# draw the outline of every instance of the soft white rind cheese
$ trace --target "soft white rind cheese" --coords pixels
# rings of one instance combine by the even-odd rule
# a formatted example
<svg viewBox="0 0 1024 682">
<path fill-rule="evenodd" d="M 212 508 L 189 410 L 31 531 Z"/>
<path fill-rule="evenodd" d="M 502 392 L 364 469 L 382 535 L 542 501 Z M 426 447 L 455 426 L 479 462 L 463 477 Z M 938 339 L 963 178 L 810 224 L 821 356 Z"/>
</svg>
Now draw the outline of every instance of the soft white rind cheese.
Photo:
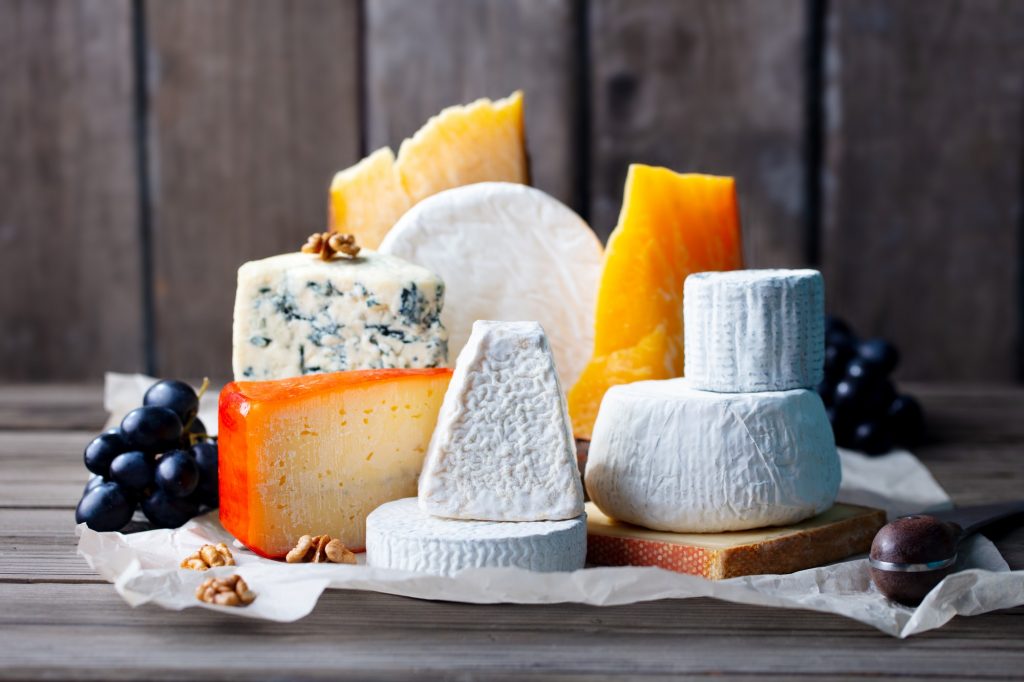
<svg viewBox="0 0 1024 682">
<path fill-rule="evenodd" d="M 833 504 L 840 484 L 840 465 L 831 427 L 818 394 L 802 389 L 780 392 L 730 394 L 693 390 L 684 378 L 662 381 L 647 381 L 613 387 L 604 397 L 594 429 L 586 470 L 586 489 L 593 502 L 610 517 L 656 530 L 680 532 L 721 532 L 795 523 L 824 511 Z"/>
<path fill-rule="evenodd" d="M 537 322 L 507 322 L 479 321 L 474 324 L 472 335 L 460 354 L 439 415 L 419 483 L 420 506 L 426 513 L 449 518 L 502 521 L 530 521 L 568 519 L 581 515 L 584 509 L 583 491 L 578 472 L 575 446 L 564 396 L 543 329 Z"/>
<path fill-rule="evenodd" d="M 824 346 L 824 286 L 821 274 L 814 270 L 743 270 L 739 271 L 697 273 L 688 277 L 684 284 L 685 374 L 693 388 L 725 392 L 775 391 L 815 387 L 823 378 Z"/>
<path fill-rule="evenodd" d="M 383 505 L 371 513 L 367 519 L 366 559 L 369 566 L 447 575 L 469 568 L 498 567 L 517 567 L 540 572 L 571 571 L 583 568 L 586 555 L 586 515 L 567 520 L 513 523 L 444 519 L 431 516 L 420 509 L 415 498 L 407 498 Z"/>
<path fill-rule="evenodd" d="M 424 268 L 394 257 L 363 249 L 357 259 L 336 257 L 328 262 L 308 253 L 287 254 L 246 263 L 239 269 L 233 328 L 233 367 L 235 380 L 268 380 L 325 372 L 386 368 L 429 368 L 447 365 L 447 334 L 440 320 L 445 288 L 441 278 Z"/>
<path fill-rule="evenodd" d="M 599 240 L 585 222 L 567 206 L 541 191 L 521 184 L 488 182 L 447 190 L 422 201 L 407 212 L 389 232 L 379 247 L 381 252 L 393 254 L 435 271 L 446 281 L 447 295 L 442 320 L 449 332 L 451 350 L 456 354 L 469 338 L 474 320 L 538 320 L 547 332 L 563 384 L 570 387 L 580 375 L 592 351 L 595 303 L 603 251 Z"/>
</svg>

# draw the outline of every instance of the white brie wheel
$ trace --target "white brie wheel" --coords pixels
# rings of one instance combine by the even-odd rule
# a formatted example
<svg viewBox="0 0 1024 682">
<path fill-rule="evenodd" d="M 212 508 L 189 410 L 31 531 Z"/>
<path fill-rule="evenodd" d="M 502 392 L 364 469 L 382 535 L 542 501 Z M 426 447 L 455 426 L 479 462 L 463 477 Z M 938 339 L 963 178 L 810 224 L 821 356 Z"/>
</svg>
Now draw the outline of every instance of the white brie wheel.
<svg viewBox="0 0 1024 682">
<path fill-rule="evenodd" d="M 539 572 L 556 572 L 573 571 L 584 567 L 586 552 L 586 515 L 559 521 L 513 522 L 498 522 L 446 519 L 432 516 L 422 511 L 416 498 L 407 498 L 381 505 L 367 517 L 366 565 L 449 576 L 465 569 L 492 567 L 516 567 Z"/>
<path fill-rule="evenodd" d="M 441 320 L 448 332 L 450 357 L 455 358 L 470 336 L 474 320 L 538 321 L 546 331 L 563 387 L 571 387 L 583 370 L 592 350 L 595 301 L 603 254 L 601 243 L 586 223 L 568 207 L 540 190 L 515 183 L 487 182 L 447 190 L 426 199 L 409 210 L 388 233 L 378 249 L 383 253 L 396 255 L 439 274 L 447 286 Z"/>
</svg>

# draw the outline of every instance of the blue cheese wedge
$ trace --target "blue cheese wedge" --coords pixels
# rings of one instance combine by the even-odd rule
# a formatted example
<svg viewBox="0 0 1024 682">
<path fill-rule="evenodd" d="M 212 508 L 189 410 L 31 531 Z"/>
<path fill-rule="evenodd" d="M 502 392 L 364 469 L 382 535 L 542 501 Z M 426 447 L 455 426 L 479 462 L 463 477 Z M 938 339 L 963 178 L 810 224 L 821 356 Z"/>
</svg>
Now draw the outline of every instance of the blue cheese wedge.
<svg viewBox="0 0 1024 682">
<path fill-rule="evenodd" d="M 419 482 L 419 504 L 423 512 L 441 517 L 485 521 L 530 521 L 563 520 L 580 516 L 584 510 L 583 490 L 577 466 L 576 453 L 565 400 L 544 330 L 537 322 L 476 321 L 470 337 L 457 360 L 455 370 L 444 399 Z"/>
<path fill-rule="evenodd" d="M 363 249 L 355 259 L 336 257 L 329 262 L 309 253 L 286 254 L 246 263 L 239 269 L 233 328 L 233 368 L 235 380 L 270 380 L 319 373 L 365 369 L 442 367 L 447 364 L 447 333 L 441 321 L 445 287 L 441 278 L 428 270 L 395 257 Z"/>
</svg>

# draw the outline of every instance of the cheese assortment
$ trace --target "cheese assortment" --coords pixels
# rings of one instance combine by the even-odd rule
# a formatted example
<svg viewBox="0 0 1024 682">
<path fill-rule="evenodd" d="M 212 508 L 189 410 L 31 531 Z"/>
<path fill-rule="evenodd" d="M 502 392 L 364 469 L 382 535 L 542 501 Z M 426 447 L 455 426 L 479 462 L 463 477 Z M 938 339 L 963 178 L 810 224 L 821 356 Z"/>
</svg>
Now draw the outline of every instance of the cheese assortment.
<svg viewBox="0 0 1024 682">
<path fill-rule="evenodd" d="M 722 393 L 696 390 L 685 378 L 615 386 L 605 395 L 590 446 L 586 472 L 587 492 L 599 508 L 611 517 L 651 529 L 681 532 L 720 532 L 792 524 L 829 509 L 841 482 L 838 456 L 822 402 L 814 392 L 803 389 L 758 393 Z"/>
<path fill-rule="evenodd" d="M 283 558 L 303 535 L 328 534 L 352 550 L 363 551 L 366 515 L 385 502 L 416 494 L 417 479 L 452 371 L 447 369 L 390 369 L 333 373 L 274 381 L 230 383 L 221 393 L 219 411 L 220 487 L 220 515 L 223 526 L 248 548 L 263 556 Z"/>
<path fill-rule="evenodd" d="M 692 272 L 732 270 L 743 268 L 738 205 L 733 178 L 693 174 L 678 174 L 668 169 L 635 164 L 630 166 L 618 225 L 609 237 L 598 288 L 593 353 L 578 381 L 571 387 L 568 398 L 576 438 L 589 439 L 605 391 L 612 386 L 644 380 L 674 378 L 684 373 L 683 282 Z"/>
<path fill-rule="evenodd" d="M 444 109 L 394 153 L 384 148 L 336 175 L 329 190 L 330 231 L 313 234 L 299 251 L 245 263 L 238 270 L 231 357 L 235 379 L 220 392 L 217 437 L 197 417 L 200 393 L 181 382 L 158 382 L 121 424 L 90 442 L 83 457 L 94 475 L 75 516 L 95 530 L 122 530 L 139 504 L 154 526 L 176 527 L 217 504 L 222 527 L 256 555 L 290 564 L 351 564 L 446 576 L 495 566 L 545 572 L 581 570 L 586 564 L 658 566 L 716 579 L 758 571 L 792 571 L 859 551 L 882 518 L 874 511 L 834 504 L 840 480 L 839 459 L 824 405 L 812 388 L 824 377 L 823 281 L 811 270 L 744 271 L 735 181 L 637 164 L 629 169 L 619 221 L 605 249 L 581 216 L 549 195 L 529 186 L 521 92 L 506 98 Z M 181 570 L 219 570 L 195 592 L 202 602 L 246 608 L 262 591 L 228 570 L 236 564 L 227 544 L 203 546 L 180 562 Z M 861 355 L 891 369 L 892 353 L 867 343 Z M 576 455 L 580 444 L 589 453 L 584 481 Z M 447 369 L 450 347 L 458 351 L 454 369 Z"/>
<path fill-rule="evenodd" d="M 233 364 L 235 380 L 272 380 L 317 373 L 367 369 L 444 367 L 447 363 L 447 333 L 441 321 L 445 287 L 442 279 L 432 272 L 393 256 L 362 249 L 355 258 L 336 257 L 326 260 L 303 253 L 286 254 L 247 263 L 239 269 L 233 328 Z"/>
<path fill-rule="evenodd" d="M 586 553 L 586 516 L 565 400 L 543 330 L 537 322 L 477 321 L 469 341 L 460 355 L 441 409 L 420 480 L 418 500 L 403 500 L 376 510 L 367 521 L 367 563 L 372 566 L 447 573 L 469 568 L 513 566 L 541 571 L 582 569 Z"/>
<path fill-rule="evenodd" d="M 684 291 L 685 348 L 685 374 L 691 386 L 701 390 L 731 392 L 779 391 L 817 386 L 824 374 L 824 283 L 820 273 L 813 270 L 744 270 L 725 273 L 699 273 L 686 278 Z"/>
<path fill-rule="evenodd" d="M 571 386 L 581 374 L 593 342 L 595 302 L 603 249 L 593 231 L 574 211 L 539 189 L 506 182 L 486 182 L 444 191 L 420 202 L 397 222 L 382 242 L 379 250 L 427 268 L 442 277 L 446 286 L 446 305 L 440 318 L 448 332 L 451 351 L 456 355 L 467 341 L 475 320 L 537 320 L 547 332 L 563 386 Z"/>
<path fill-rule="evenodd" d="M 583 494 L 565 400 L 543 329 L 537 322 L 510 322 L 476 321 L 470 339 L 457 360 L 455 373 L 443 403 L 419 484 L 419 505 L 424 512 L 442 517 L 494 521 L 530 521 L 559 520 L 577 517 L 583 512 Z"/>
</svg>

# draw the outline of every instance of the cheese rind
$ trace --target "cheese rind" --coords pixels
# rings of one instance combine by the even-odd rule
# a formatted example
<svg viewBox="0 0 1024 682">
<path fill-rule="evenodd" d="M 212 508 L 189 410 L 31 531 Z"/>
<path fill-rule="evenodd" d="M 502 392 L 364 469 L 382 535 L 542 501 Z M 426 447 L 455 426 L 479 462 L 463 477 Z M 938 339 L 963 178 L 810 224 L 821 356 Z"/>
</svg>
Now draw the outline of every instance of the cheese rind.
<svg viewBox="0 0 1024 682">
<path fill-rule="evenodd" d="M 509 523 L 438 518 L 423 512 L 414 497 L 385 504 L 372 512 L 367 520 L 367 565 L 372 566 L 445 575 L 450 575 L 469 568 L 499 567 L 516 567 L 541 572 L 571 571 L 583 568 L 586 554 L 586 517 L 582 515 L 568 520 Z"/>
<path fill-rule="evenodd" d="M 679 532 L 721 532 L 795 523 L 826 510 L 834 502 L 840 482 L 840 466 L 832 431 L 819 395 L 807 390 L 755 393 L 719 393 L 695 390 L 683 379 L 641 382 L 610 388 L 602 403 L 590 446 L 586 474 L 586 489 L 594 503 L 610 517 L 652 529 Z"/>
<path fill-rule="evenodd" d="M 270 380 L 326 372 L 389 368 L 429 368 L 447 365 L 447 333 L 440 319 L 445 289 L 442 279 L 428 270 L 397 258 L 364 249 L 356 259 L 337 257 L 328 262 L 308 253 L 287 254 L 246 263 L 239 269 L 233 328 L 233 367 L 236 380 Z"/>
<path fill-rule="evenodd" d="M 707 272 L 690 275 L 684 284 L 685 374 L 690 386 L 697 389 L 724 392 L 778 391 L 814 387 L 823 379 L 824 347 L 824 284 L 820 271 L 805 270 L 746 270 L 726 272 Z"/>
<path fill-rule="evenodd" d="M 565 519 L 579 516 L 583 511 L 583 492 L 576 461 L 576 452 L 564 397 L 542 327 L 536 322 L 476 321 L 470 338 L 459 357 L 430 444 L 419 485 L 420 506 L 426 513 L 449 518 L 501 521 L 532 521 Z"/>
<path fill-rule="evenodd" d="M 365 517 L 380 504 L 415 494 L 417 479 L 451 372 L 446 369 L 399 370 L 395 369 L 334 373 L 267 382 L 235 382 L 221 392 L 219 410 L 219 460 L 220 518 L 225 528 L 250 549 L 264 556 L 281 557 L 304 535 L 330 534 L 355 551 L 361 551 L 365 543 Z"/>
<path fill-rule="evenodd" d="M 417 204 L 397 222 L 380 246 L 381 252 L 396 255 L 438 273 L 446 282 L 446 303 L 442 315 L 453 353 L 459 352 L 468 339 L 475 320 L 537 320 L 547 332 L 562 383 L 567 387 L 577 380 L 593 344 L 595 300 L 603 250 L 600 242 L 586 223 L 568 207 L 538 189 L 513 183 L 485 182 L 442 192 Z"/>
</svg>

